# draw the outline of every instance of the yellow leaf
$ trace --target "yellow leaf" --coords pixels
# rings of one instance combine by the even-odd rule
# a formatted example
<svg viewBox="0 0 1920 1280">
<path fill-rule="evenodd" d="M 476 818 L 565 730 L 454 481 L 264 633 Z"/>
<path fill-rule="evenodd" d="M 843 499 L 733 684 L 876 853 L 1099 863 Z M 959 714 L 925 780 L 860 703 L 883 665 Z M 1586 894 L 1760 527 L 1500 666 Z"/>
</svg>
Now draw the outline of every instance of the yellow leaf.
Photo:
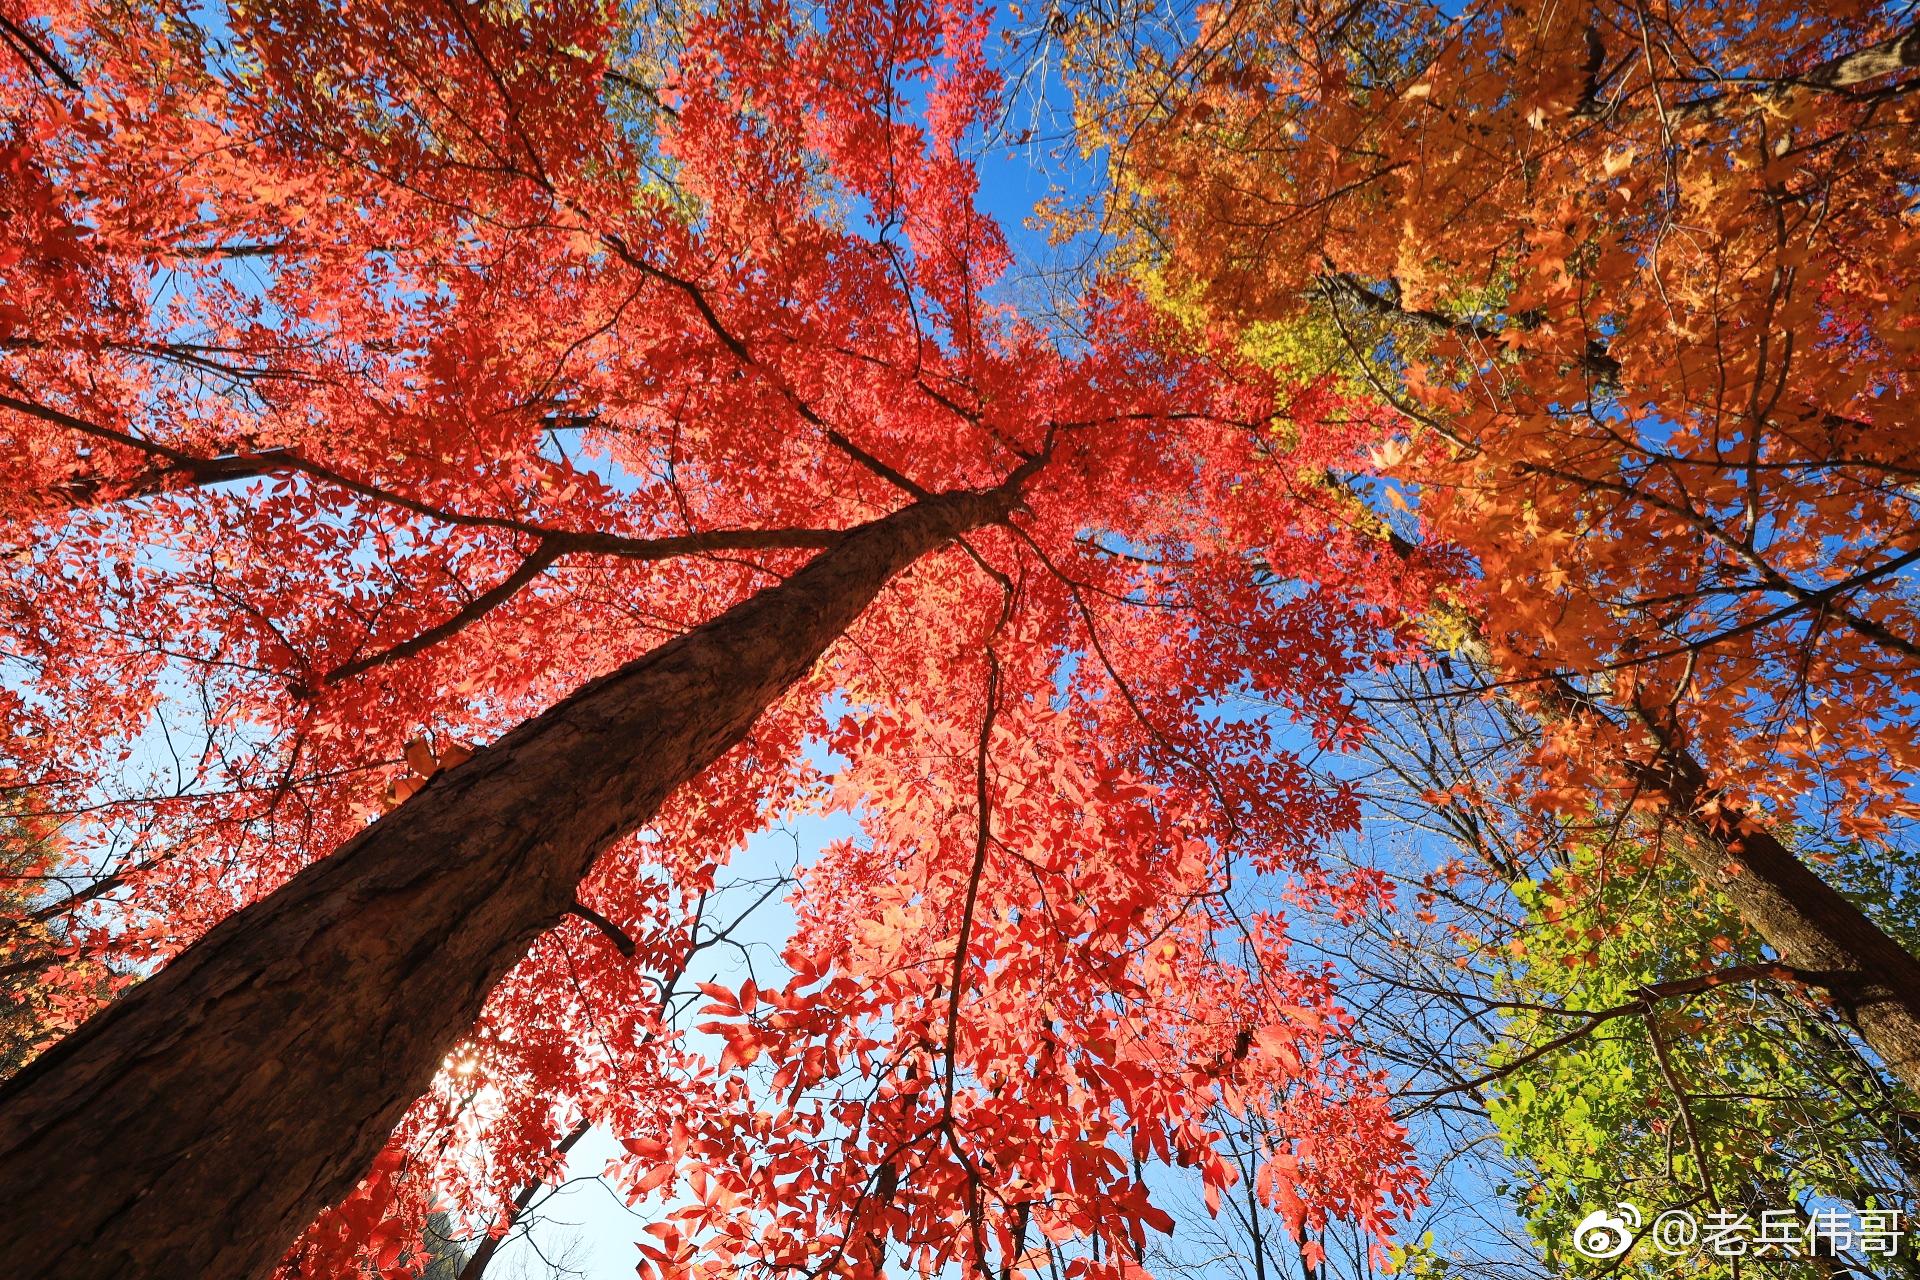
<svg viewBox="0 0 1920 1280">
<path fill-rule="evenodd" d="M 437 763 L 428 740 L 424 737 L 416 737 L 406 743 L 404 753 L 407 764 L 414 772 L 422 777 L 429 777 L 437 769 Z"/>
</svg>

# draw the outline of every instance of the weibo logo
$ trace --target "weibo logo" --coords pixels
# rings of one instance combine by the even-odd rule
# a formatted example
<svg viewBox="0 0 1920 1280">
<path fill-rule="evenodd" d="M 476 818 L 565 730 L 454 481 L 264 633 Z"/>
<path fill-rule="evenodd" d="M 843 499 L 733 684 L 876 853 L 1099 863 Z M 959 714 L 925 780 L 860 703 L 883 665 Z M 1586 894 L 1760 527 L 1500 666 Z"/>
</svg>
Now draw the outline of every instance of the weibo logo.
<svg viewBox="0 0 1920 1280">
<path fill-rule="evenodd" d="M 1621 1212 L 1613 1214 L 1604 1209 L 1596 1209 L 1580 1220 L 1573 1232 L 1573 1247 L 1579 1254 L 1592 1259 L 1611 1259 L 1623 1254 L 1632 1243 L 1643 1219 L 1639 1211 L 1631 1202 L 1617 1202 L 1613 1207 Z"/>
</svg>

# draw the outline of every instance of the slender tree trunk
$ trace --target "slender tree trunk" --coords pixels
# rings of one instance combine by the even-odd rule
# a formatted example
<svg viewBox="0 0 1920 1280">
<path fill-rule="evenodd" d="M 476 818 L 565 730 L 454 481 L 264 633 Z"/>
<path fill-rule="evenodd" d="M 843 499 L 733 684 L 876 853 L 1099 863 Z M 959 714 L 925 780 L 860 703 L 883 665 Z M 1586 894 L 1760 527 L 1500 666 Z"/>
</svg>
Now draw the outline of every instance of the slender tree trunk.
<svg viewBox="0 0 1920 1280">
<path fill-rule="evenodd" d="M 1738 914 L 1787 964 L 1830 995 L 1863 1040 L 1900 1081 L 1920 1093 L 1920 961 L 1772 835 L 1763 821 L 1723 799 L 1710 787 L 1705 767 L 1644 717 L 1640 722 L 1660 751 L 1658 762 L 1633 770 L 1643 795 L 1656 799 L 1664 817 L 1682 830 L 1675 848 L 1704 886 L 1723 895 Z M 1543 686 L 1544 711 L 1556 717 L 1605 714 L 1592 700 L 1563 683 Z M 1476 628 L 1465 647 L 1470 660 L 1483 669 L 1493 669 Z"/>
<path fill-rule="evenodd" d="M 1806 973 L 1810 982 L 1825 989 L 1865 1042 L 1899 1080 L 1920 1094 L 1920 962 L 1752 817 L 1723 802 L 1709 789 L 1703 768 L 1686 752 L 1669 750 L 1663 764 L 1639 771 L 1642 784 L 1685 829 L 1676 848 L 1704 885 L 1719 892 L 1785 963 Z"/>
<path fill-rule="evenodd" d="M 1788 965 L 1828 992 L 1867 1046 L 1902 1083 L 1920 1094 L 1920 961 L 1770 833 L 1762 817 L 1742 811 L 1712 790 L 1706 768 L 1643 715 L 1639 721 L 1660 750 L 1659 760 L 1634 771 L 1644 794 L 1656 799 L 1666 818 L 1683 828 L 1678 851 L 1703 885 L 1725 896 L 1736 912 Z M 1550 719 L 1606 714 L 1592 699 L 1562 681 L 1541 684 L 1542 710 Z M 1466 637 L 1461 654 L 1482 671 L 1496 670 L 1478 621 L 1463 615 Z M 1414 544 L 1390 529 L 1386 541 L 1403 558 L 1417 551 Z"/>
<path fill-rule="evenodd" d="M 761 710 L 797 680 L 899 570 L 968 529 L 1004 516 L 1024 474 L 995 490 L 930 497 L 852 532 L 788 580 L 582 689 L 457 767 L 273 894 L 225 920 L 161 971 L 54 1047 L 0 1089 L 0 1270 L 10 1280 L 244 1280 L 265 1276 L 302 1229 L 350 1189 L 479 1012 L 488 993 L 538 936 L 561 920 L 597 853 L 650 818 L 670 793 L 742 739 Z"/>
</svg>

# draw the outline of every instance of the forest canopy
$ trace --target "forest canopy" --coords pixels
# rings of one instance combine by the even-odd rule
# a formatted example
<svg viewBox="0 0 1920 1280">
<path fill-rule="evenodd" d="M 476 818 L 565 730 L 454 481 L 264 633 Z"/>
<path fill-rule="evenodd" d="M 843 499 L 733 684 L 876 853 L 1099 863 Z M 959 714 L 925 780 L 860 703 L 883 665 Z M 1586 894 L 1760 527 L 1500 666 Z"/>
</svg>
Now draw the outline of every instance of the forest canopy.
<svg viewBox="0 0 1920 1280">
<path fill-rule="evenodd" d="M 1920 1196 L 1919 525 L 1913 383 L 1920 354 L 1920 26 L 1910 5 L 1369 4 L 574 3 L 85 0 L 0 7 L 0 1226 L 13 1276 L 500 1277 L 536 1261 L 557 1274 L 1061 1277 L 1728 1274 L 1750 1256 L 1809 1280 L 1913 1273 L 1899 1231 Z M 590 1270 L 549 1256 L 557 1198 L 586 1179 L 631 1209 Z"/>
</svg>

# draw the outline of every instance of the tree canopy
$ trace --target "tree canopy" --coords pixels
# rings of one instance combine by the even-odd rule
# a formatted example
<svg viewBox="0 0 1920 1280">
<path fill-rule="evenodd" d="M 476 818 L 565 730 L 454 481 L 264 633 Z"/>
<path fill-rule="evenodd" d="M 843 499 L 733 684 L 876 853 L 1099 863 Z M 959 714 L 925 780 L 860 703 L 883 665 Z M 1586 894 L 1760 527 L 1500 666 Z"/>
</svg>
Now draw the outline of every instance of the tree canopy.
<svg viewBox="0 0 1920 1280">
<path fill-rule="evenodd" d="M 1119 1270 L 1160 1215 L 1110 1139 L 1231 1179 L 1209 1141 L 1209 1106 L 1264 1107 L 1291 1085 L 1268 1173 L 1290 1215 L 1384 1221 L 1419 1189 L 1372 1077 L 1335 1034 L 1343 1018 L 1325 974 L 1291 969 L 1281 916 L 1239 917 L 1220 893 L 1238 870 L 1361 907 L 1379 886 L 1320 866 L 1319 839 L 1354 822 L 1354 801 L 1299 754 L 1352 733 L 1340 675 L 1401 645 L 1443 571 L 1403 561 L 1264 462 L 1280 447 L 1295 468 L 1350 466 L 1381 441 L 1379 417 L 1326 381 L 1279 378 L 1230 353 L 1188 349 L 1126 288 L 1090 294 L 1076 333 L 1048 333 L 992 298 L 1008 252 L 955 145 L 994 108 L 981 14 L 913 4 L 812 15 L 769 7 L 684 17 L 669 80 L 654 84 L 621 19 L 595 6 L 236 6 L 221 31 L 164 8 L 76 6 L 5 67 L 13 249 L 5 320 L 8 526 L 9 780 L 68 828 L 46 867 L 94 872 L 63 908 L 77 947 L 141 969 L 215 947 L 298 872 L 500 758 L 481 747 L 582 683 L 646 656 L 847 545 L 861 523 L 977 489 L 1007 501 L 909 569 L 754 720 L 751 733 L 556 893 L 581 909 L 525 951 L 350 1199 L 307 1234 L 290 1266 L 398 1268 L 437 1187 L 483 1214 L 552 1169 L 553 1145 L 584 1114 L 627 1141 L 627 1190 L 683 1197 L 650 1256 L 666 1272 L 793 1264 L 829 1240 L 839 1269 L 876 1272 L 890 1243 L 925 1266 L 990 1256 L 1025 1231 L 1102 1240 L 1099 1270 Z M 684 962 L 690 909 L 748 834 L 795 805 L 849 809 L 862 831 L 804 870 L 785 986 L 708 991 L 717 1062 L 663 1024 L 657 987 Z M 1247 688 L 1291 707 L 1300 739 L 1210 713 L 1207 699 Z M 114 766 L 159 734 L 175 761 L 161 778 L 124 779 Z M 14 1085 L 53 1089 L 70 1044 Z M 446 1134 L 480 1127 L 485 1161 Z"/>
<path fill-rule="evenodd" d="M 1153 1266 L 1171 1181 L 1243 1217 L 1265 1280 L 1264 1220 L 1316 1280 L 1340 1231 L 1366 1272 L 1427 1201 L 1426 1098 L 1466 1096 L 1542 1188 L 1512 1200 L 1542 1239 L 1572 1229 L 1582 1178 L 1804 1207 L 1910 1169 L 1904 1120 L 1920 1082 L 1920 981 L 1902 831 L 1919 817 L 1913 430 L 1920 37 L 1908 6 L 1425 4 L 1053 5 L 1038 20 L 953 0 L 715 4 L 62 0 L 0 19 L 0 803 L 8 911 L 0 962 L 32 1007 L 0 1105 L 0 1227 L 25 1275 L 413 1276 L 451 1231 L 507 1233 L 592 1127 L 623 1145 L 607 1179 L 646 1214 L 642 1275 L 1133 1274 Z M 1056 231 L 1105 233 L 1095 265 L 1052 313 L 1022 305 L 1007 229 L 986 210 L 982 162 L 1004 139 L 1017 90 L 1072 97 L 1073 141 L 1104 183 L 1092 218 L 1054 210 Z M 791 912 L 776 976 L 707 973 L 743 879 Z M 794 816 L 833 815 L 851 831 L 774 876 L 751 842 Z M 1380 1030 L 1437 1000 L 1469 1010 L 1477 1061 Z M 1367 840 L 1407 816 L 1448 849 L 1405 876 Z M 1472 703 L 1505 737 L 1481 759 L 1445 708 Z"/>
<path fill-rule="evenodd" d="M 1681 5 L 1655 15 L 1638 5 L 1251 5 L 1199 10 L 1186 45 L 1120 66 L 1088 55 L 1083 100 L 1091 140 L 1113 139 L 1121 219 L 1140 228 L 1144 259 L 1172 310 L 1244 329 L 1243 345 L 1338 366 L 1397 413 L 1399 430 L 1371 461 L 1428 537 L 1471 553 L 1493 659 L 1521 697 L 1563 679 L 1621 708 L 1629 757 L 1663 739 L 1695 753 L 1734 801 L 1787 811 L 1811 792 L 1843 831 L 1872 835 L 1913 807 L 1898 779 L 1914 769 L 1910 682 L 1919 630 L 1899 575 L 1913 563 L 1910 386 L 1920 332 L 1911 262 L 1914 114 L 1911 68 L 1920 42 L 1906 6 Z M 1552 768 L 1579 799 L 1619 760 L 1555 741 Z M 1089 18 L 1084 45 L 1101 52 L 1104 32 Z"/>
</svg>

